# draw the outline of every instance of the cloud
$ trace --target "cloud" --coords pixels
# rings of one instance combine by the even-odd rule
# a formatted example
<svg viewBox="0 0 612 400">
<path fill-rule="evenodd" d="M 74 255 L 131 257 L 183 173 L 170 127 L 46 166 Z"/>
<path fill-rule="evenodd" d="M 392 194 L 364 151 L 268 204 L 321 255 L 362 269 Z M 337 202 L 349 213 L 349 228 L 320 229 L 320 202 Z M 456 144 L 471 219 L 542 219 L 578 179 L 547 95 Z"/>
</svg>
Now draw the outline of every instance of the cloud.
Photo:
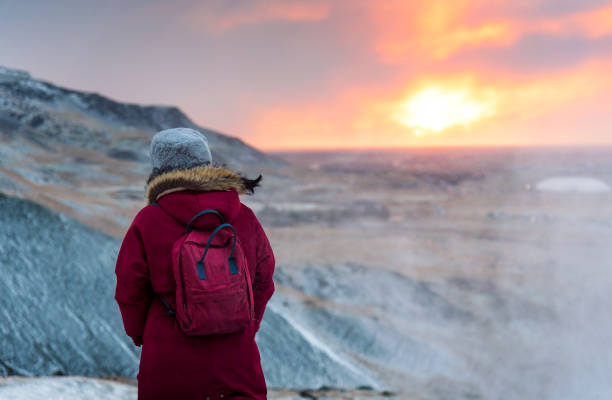
<svg viewBox="0 0 612 400">
<path fill-rule="evenodd" d="M 459 1 L 451 3 L 438 0 L 432 0 L 428 2 L 412 2 L 396 1 L 386 2 L 386 6 L 380 8 L 379 3 L 368 3 L 364 18 L 370 21 L 366 25 L 369 29 L 371 37 L 370 44 L 383 62 L 390 63 L 420 62 L 424 60 L 441 60 L 463 49 L 485 44 L 490 45 L 511 43 L 516 36 L 513 31 L 514 27 L 511 21 L 498 17 L 481 20 L 470 20 L 469 10 L 477 5 L 479 1 Z"/>
<path fill-rule="evenodd" d="M 315 0 L 311 1 L 301 0 L 262 0 L 258 1 L 239 1 L 235 2 L 219 1 L 210 1 L 199 3 L 186 14 L 186 19 L 193 25 L 215 33 L 221 33 L 241 27 L 278 21 L 291 22 L 312 22 L 324 20 L 329 16 L 330 6 L 325 2 Z"/>
<path fill-rule="evenodd" d="M 406 77 L 384 87 L 352 88 L 327 98 L 308 101 L 286 101 L 275 107 L 268 107 L 253 115 L 240 129 L 249 132 L 247 140 L 263 148 L 272 149 L 298 147 L 315 148 L 415 146 L 442 145 L 499 145 L 529 143 L 535 144 L 582 143 L 583 132 L 575 131 L 577 123 L 594 124 L 586 115 L 591 111 L 601 109 L 600 98 L 612 90 L 612 79 L 606 76 L 612 62 L 588 63 L 569 71 L 551 72 L 543 79 L 537 77 L 504 75 L 498 71 L 496 75 L 483 74 L 438 76 Z M 417 135 L 420 131 L 406 126 L 397 120 L 397 111 L 406 101 L 432 87 L 451 95 L 460 93 L 473 101 L 494 101 L 491 109 L 467 123 L 453 123 L 431 135 Z M 612 141 L 612 135 L 598 131 L 588 132 L 591 143 L 600 136 L 601 141 Z M 542 130 L 540 126 L 556 126 L 559 130 Z M 574 121 L 564 128 L 562 123 L 565 119 Z M 437 107 L 434 103 L 428 110 L 432 111 Z"/>
<path fill-rule="evenodd" d="M 538 2 L 533 2 L 535 5 L 535 16 L 552 16 L 569 15 L 581 12 L 595 9 L 611 5 L 609 0 L 578 0 L 580 1 L 572 0 L 541 0 Z"/>
<path fill-rule="evenodd" d="M 577 66 L 592 58 L 612 58 L 612 35 L 596 38 L 590 38 L 582 36 L 559 36 L 548 34 L 530 34 L 521 37 L 509 47 L 482 48 L 463 52 L 449 61 L 453 65 L 477 65 L 491 69 L 520 71 L 524 73 L 536 73 L 547 72 L 565 69 Z"/>
<path fill-rule="evenodd" d="M 578 122 L 586 110 L 583 106 L 568 111 L 579 99 L 595 107 L 599 96 L 612 87 L 610 79 L 604 78 L 612 62 L 612 7 L 598 2 L 579 7 L 542 11 L 546 2 L 521 1 L 511 10 L 498 0 L 406 2 L 398 1 L 372 2 L 371 1 L 331 2 L 328 19 L 343 35 L 329 35 L 329 40 L 343 44 L 354 58 L 329 68 L 329 76 L 313 86 L 311 92 L 322 91 L 319 96 L 312 95 L 305 101 L 284 98 L 253 113 L 238 129 L 248 134 L 247 138 L 267 148 L 291 147 L 394 146 L 449 144 L 503 144 L 524 142 L 555 143 L 553 133 L 541 132 L 539 138 L 531 138 L 524 129 L 530 121 L 538 124 L 571 117 Z M 398 107 L 428 88 L 437 88 L 433 103 L 460 97 L 471 101 L 495 99 L 493 108 L 488 108 L 467 123 L 447 123 L 438 134 L 416 138 L 397 115 Z M 511 126 L 521 131 L 514 137 L 506 137 L 509 131 Z M 553 115 L 562 108 L 567 115 Z M 564 132 L 566 138 L 572 137 L 572 132 Z M 333 86 L 335 91 L 322 90 Z M 427 101 L 421 101 L 431 109 Z"/>
<path fill-rule="evenodd" d="M 500 126 L 515 127 L 515 120 L 533 120 L 584 121 L 591 110 L 608 106 L 612 87 L 608 77 L 612 64 L 612 3 L 596 0 L 430 0 L 426 1 L 318 0 L 188 0 L 181 2 L 143 2 L 108 5 L 102 11 L 83 5 L 51 13 L 24 5 L 7 8 L 7 23 L 0 25 L 0 40 L 6 42 L 6 62 L 71 86 L 106 92 L 115 97 L 137 102 L 171 102 L 179 105 L 199 122 L 249 139 L 259 138 L 265 147 L 407 145 L 467 141 L 498 143 Z M 438 95 L 426 97 L 420 104 L 451 102 L 467 87 L 468 93 L 460 100 L 494 96 L 496 109 L 480 120 L 447 128 L 430 138 L 416 138 L 392 117 L 398 105 L 427 88 L 440 88 Z M 610 132 L 610 118 L 597 117 L 594 133 Z M 31 28 L 24 32 L 18 21 L 29 18 Z M 103 68 L 100 59 L 114 59 L 113 68 Z M 578 141 L 585 132 L 578 130 L 573 135 Z M 80 25 L 69 21 L 86 21 L 87 30 Z"/>
<path fill-rule="evenodd" d="M 553 7 L 553 2 L 547 1 L 514 2 L 510 4 L 494 0 L 486 1 L 476 0 L 472 1 L 460 0 L 452 3 L 438 0 L 426 2 L 390 1 L 381 6 L 377 3 L 365 3 L 361 8 L 363 21 L 357 24 L 353 20 L 347 30 L 361 25 L 371 35 L 366 40 L 382 62 L 396 64 L 417 63 L 422 66 L 443 61 L 463 52 L 474 53 L 487 48 L 511 47 L 529 38 L 549 35 L 561 37 L 559 44 L 565 40 L 570 47 L 575 44 L 569 37 L 584 37 L 585 44 L 590 39 L 612 34 L 612 4 L 600 1 L 589 1 L 580 6 L 561 1 L 556 12 L 544 12 L 540 10 Z M 352 14 L 345 11 L 336 14 Z M 539 57 L 534 52 L 531 57 Z M 589 46 L 592 50 L 597 46 Z"/>
<path fill-rule="evenodd" d="M 202 48 L 207 61 L 199 64 L 195 81 L 203 84 L 189 84 L 189 90 L 198 88 L 189 111 L 202 122 L 241 136 L 246 140 L 264 148 L 368 146 L 397 146 L 443 144 L 496 144 L 517 139 L 498 134 L 503 128 L 507 133 L 521 121 L 542 121 L 546 118 L 563 120 L 572 114 L 578 122 L 582 111 L 568 111 L 563 115 L 552 116 L 555 111 L 584 99 L 595 107 L 603 89 L 612 87 L 603 77 L 607 73 L 605 68 L 588 68 L 594 61 L 610 67 L 612 46 L 612 5 L 588 0 L 583 4 L 542 0 L 519 0 L 512 2 L 497 0 L 436 0 L 412 2 L 402 0 L 370 1 L 293 0 L 225 1 L 215 0 L 197 3 L 181 10 L 181 19 L 198 28 L 182 37 L 181 45 L 188 49 Z M 432 126 L 437 127 L 437 105 L 450 102 L 449 112 L 461 114 L 478 111 L 478 117 L 455 121 L 453 116 L 432 136 L 415 137 L 403 119 L 397 108 L 424 91 L 428 95 L 418 103 L 431 112 Z M 232 108 L 231 119 L 218 111 Z M 482 102 L 495 105 L 481 111 Z M 554 140 L 542 131 L 542 140 Z M 439 91 L 431 96 L 431 87 Z M 195 44 L 183 45 L 191 39 Z M 203 93 L 219 93 L 213 97 Z"/>
</svg>

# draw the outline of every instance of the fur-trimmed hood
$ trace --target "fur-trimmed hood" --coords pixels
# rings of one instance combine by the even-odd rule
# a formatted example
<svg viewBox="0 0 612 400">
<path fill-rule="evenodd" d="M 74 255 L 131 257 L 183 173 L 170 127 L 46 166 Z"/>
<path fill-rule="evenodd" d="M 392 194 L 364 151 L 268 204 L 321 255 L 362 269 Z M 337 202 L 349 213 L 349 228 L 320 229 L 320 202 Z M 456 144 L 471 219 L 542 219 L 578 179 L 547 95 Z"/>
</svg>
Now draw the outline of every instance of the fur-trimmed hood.
<svg viewBox="0 0 612 400">
<path fill-rule="evenodd" d="M 211 191 L 224 191 L 235 189 L 238 194 L 250 194 L 261 178 L 261 176 L 256 180 L 249 180 L 243 177 L 239 174 L 224 167 L 205 166 L 182 170 L 178 170 L 167 172 L 157 176 L 150 180 L 146 187 L 146 198 L 147 204 L 153 204 L 163 195 L 182 190 Z"/>
</svg>

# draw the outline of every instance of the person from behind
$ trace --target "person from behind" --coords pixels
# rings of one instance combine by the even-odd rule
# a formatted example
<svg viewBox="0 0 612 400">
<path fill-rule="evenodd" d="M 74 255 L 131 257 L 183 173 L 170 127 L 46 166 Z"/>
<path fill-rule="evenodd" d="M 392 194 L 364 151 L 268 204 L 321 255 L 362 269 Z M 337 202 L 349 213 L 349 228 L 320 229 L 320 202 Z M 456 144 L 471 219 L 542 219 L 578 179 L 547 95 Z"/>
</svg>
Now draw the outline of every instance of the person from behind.
<svg viewBox="0 0 612 400">
<path fill-rule="evenodd" d="M 118 254 L 115 271 L 117 280 L 115 295 L 122 317 L 125 330 L 136 346 L 142 346 L 138 375 L 138 400 L 177 399 L 185 400 L 240 399 L 266 399 L 267 391 L 255 334 L 259 329 L 266 305 L 274 291 L 273 275 L 276 261 L 268 238 L 253 211 L 241 202 L 239 196 L 253 193 L 262 177 L 251 180 L 223 166 L 214 166 L 206 137 L 196 130 L 184 128 L 162 130 L 153 137 L 150 148 L 152 171 L 146 184 L 146 206 L 139 211 L 128 228 Z"/>
</svg>

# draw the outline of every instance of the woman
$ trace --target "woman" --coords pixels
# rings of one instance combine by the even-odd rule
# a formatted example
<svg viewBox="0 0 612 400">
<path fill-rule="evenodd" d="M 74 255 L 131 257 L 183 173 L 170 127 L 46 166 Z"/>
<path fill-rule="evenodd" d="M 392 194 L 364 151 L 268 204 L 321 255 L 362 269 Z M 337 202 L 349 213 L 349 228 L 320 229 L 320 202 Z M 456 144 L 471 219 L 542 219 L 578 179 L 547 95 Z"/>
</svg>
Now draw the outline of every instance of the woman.
<svg viewBox="0 0 612 400">
<path fill-rule="evenodd" d="M 142 400 L 159 399 L 197 400 L 230 398 L 253 399 L 266 399 L 267 392 L 258 348 L 254 339 L 267 303 L 274 291 L 273 276 L 275 261 L 272 249 L 261 225 L 251 209 L 240 202 L 238 194 L 250 194 L 259 183 L 261 176 L 252 181 L 223 167 L 211 166 L 212 160 L 206 137 L 193 129 L 175 128 L 159 132 L 153 138 L 150 151 L 153 170 L 147 182 L 146 191 L 147 205 L 136 215 L 125 236 L 118 255 L 116 267 L 117 284 L 115 297 L 121 312 L 125 330 L 136 346 L 142 346 L 138 380 L 138 398 Z M 236 333 L 196 336 L 186 335 L 163 303 L 162 298 L 175 310 L 175 281 L 172 268 L 172 246 L 185 232 L 185 227 L 192 217 L 206 209 L 215 209 L 236 229 L 239 243 L 245 254 L 253 288 L 254 319 L 248 328 Z M 220 223 L 217 215 L 204 214 L 193 223 L 195 229 L 211 230 Z"/>
</svg>

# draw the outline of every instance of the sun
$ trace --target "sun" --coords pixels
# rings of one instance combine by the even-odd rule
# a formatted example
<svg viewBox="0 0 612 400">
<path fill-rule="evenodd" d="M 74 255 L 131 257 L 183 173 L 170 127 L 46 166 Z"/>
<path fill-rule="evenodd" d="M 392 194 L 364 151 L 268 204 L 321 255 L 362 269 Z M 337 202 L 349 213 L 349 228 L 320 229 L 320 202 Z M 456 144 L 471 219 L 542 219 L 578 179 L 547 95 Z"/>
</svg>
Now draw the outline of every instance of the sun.
<svg viewBox="0 0 612 400">
<path fill-rule="evenodd" d="M 392 117 L 398 122 L 410 128 L 415 135 L 440 132 L 450 127 L 457 125 L 467 126 L 483 118 L 491 115 L 494 110 L 494 100 L 489 96 L 481 96 L 477 99 L 470 88 L 448 89 L 437 86 L 431 86 L 421 90 L 400 103 Z"/>
</svg>

